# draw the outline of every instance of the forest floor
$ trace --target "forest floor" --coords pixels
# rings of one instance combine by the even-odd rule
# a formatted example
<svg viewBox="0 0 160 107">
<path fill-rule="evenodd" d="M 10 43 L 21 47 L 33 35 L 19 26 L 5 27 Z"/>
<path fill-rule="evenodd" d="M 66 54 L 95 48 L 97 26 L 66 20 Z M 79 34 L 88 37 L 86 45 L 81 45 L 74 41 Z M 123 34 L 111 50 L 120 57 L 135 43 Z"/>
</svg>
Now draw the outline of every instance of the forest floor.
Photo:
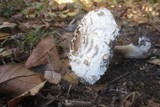
<svg viewBox="0 0 160 107">
<path fill-rule="evenodd" d="M 39 0 L 33 1 L 10 0 L 9 2 L 5 1 L 0 2 L 0 78 L 0 107 L 26 107 L 62 107 L 66 106 L 77 107 L 160 107 L 160 3 L 138 2 L 123 2 L 115 3 L 103 1 L 101 2 L 88 2 L 91 4 L 87 4 L 84 2 L 78 2 L 71 4 L 59 4 L 52 0 L 40 2 Z M 73 37 L 75 28 L 77 27 L 78 23 L 84 15 L 91 10 L 98 8 L 99 7 L 105 7 L 111 10 L 120 29 L 119 34 L 120 35 L 117 40 L 116 45 L 123 45 L 137 42 L 139 37 L 143 36 L 147 36 L 150 40 L 152 44 L 152 48 L 146 58 L 138 59 L 125 58 L 120 56 L 114 56 L 107 71 L 96 84 L 92 85 L 82 84 L 71 71 L 69 65 L 69 60 L 67 55 L 69 51 L 70 42 Z M 52 80 L 46 81 L 45 71 L 55 71 L 53 70 L 58 70 L 52 74 Z M 51 78 L 48 75 L 47 78 Z"/>
</svg>

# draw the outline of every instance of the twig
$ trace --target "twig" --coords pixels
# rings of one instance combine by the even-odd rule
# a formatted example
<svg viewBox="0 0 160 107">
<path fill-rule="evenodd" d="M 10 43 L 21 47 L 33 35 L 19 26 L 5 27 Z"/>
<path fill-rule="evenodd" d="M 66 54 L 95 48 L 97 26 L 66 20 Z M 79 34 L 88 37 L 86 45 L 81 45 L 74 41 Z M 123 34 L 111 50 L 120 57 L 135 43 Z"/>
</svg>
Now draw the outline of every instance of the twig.
<svg viewBox="0 0 160 107">
<path fill-rule="evenodd" d="M 120 79 L 129 74 L 129 72 L 127 72 L 125 73 L 111 81 L 106 84 L 105 87 L 106 87 L 110 84 Z"/>
<path fill-rule="evenodd" d="M 72 87 L 72 85 L 70 83 L 67 93 L 68 96 L 70 93 L 70 91 Z"/>
<path fill-rule="evenodd" d="M 67 106 L 77 106 L 75 107 L 79 106 L 83 106 L 86 107 L 87 106 L 91 106 L 93 104 L 91 102 L 87 101 L 81 101 L 69 100 L 65 100 L 64 105 Z"/>
<path fill-rule="evenodd" d="M 159 48 L 160 48 L 160 44 L 155 44 L 154 47 Z"/>
<path fill-rule="evenodd" d="M 160 32 L 160 28 L 156 26 L 155 25 L 154 23 L 150 23 L 151 26 L 155 28 L 158 32 Z"/>
</svg>

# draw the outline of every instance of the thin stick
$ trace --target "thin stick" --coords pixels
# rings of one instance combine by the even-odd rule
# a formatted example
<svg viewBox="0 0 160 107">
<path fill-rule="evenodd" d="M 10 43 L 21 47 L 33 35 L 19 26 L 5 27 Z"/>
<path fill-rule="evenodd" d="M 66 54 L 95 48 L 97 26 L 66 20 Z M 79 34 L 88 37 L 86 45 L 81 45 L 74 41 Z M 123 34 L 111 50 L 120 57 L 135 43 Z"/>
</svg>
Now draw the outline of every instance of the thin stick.
<svg viewBox="0 0 160 107">
<path fill-rule="evenodd" d="M 111 81 L 104 86 L 106 87 L 110 84 L 120 79 L 129 74 L 129 72 L 127 72 L 125 73 Z"/>
<path fill-rule="evenodd" d="M 92 104 L 92 103 L 88 101 L 84 101 L 70 100 L 65 100 L 64 105 L 67 106 L 91 106 Z"/>
</svg>

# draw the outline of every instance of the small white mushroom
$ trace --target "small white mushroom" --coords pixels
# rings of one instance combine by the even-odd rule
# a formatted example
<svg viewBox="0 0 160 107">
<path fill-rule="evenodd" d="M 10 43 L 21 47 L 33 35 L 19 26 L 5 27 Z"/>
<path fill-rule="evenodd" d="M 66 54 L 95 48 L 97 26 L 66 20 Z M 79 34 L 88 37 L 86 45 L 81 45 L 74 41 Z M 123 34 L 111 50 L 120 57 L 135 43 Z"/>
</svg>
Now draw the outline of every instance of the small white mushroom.
<svg viewBox="0 0 160 107">
<path fill-rule="evenodd" d="M 128 58 L 144 58 L 148 56 L 149 54 L 149 52 L 151 48 L 151 44 L 150 39 L 145 36 L 141 36 L 143 37 L 140 37 L 138 41 L 138 45 L 135 45 L 131 43 L 132 44 L 122 46 L 120 45 L 114 47 L 114 54 L 122 56 Z"/>
<path fill-rule="evenodd" d="M 101 75 L 103 75 L 107 69 L 111 58 L 113 54 L 112 49 L 117 36 L 118 36 L 118 27 L 112 14 L 108 9 L 104 8 L 101 8 L 90 12 L 80 21 L 79 25 L 75 31 L 74 33 L 74 37 L 72 40 L 69 56 L 70 61 L 70 65 L 72 69 L 79 78 L 90 84 L 93 84 L 100 79 Z"/>
</svg>

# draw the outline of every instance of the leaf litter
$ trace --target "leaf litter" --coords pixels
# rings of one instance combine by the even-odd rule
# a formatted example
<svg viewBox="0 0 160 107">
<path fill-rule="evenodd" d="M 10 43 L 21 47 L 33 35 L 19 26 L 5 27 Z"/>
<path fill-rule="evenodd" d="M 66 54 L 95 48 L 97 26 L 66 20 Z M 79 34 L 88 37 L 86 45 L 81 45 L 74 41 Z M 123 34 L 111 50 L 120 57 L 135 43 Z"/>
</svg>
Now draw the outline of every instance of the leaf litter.
<svg viewBox="0 0 160 107">
<path fill-rule="evenodd" d="M 28 1 L 24 3 L 32 4 L 30 6 L 22 8 L 23 11 L 15 11 L 15 8 L 11 11 L 3 11 L 2 13 L 6 12 L 7 17 L 11 15 L 11 19 L 0 17 L 0 39 L 1 45 L 0 50 L 0 64 L 2 65 L 0 71 L 2 75 L 0 89 L 4 95 L 0 97 L 0 101 L 6 102 L 0 105 L 5 105 L 8 103 L 8 107 L 16 107 L 16 105 L 24 107 L 37 106 L 46 106 L 44 107 L 57 106 L 61 107 L 64 106 L 110 106 L 126 107 L 133 106 L 152 106 L 158 107 L 160 102 L 159 99 L 160 94 L 159 75 L 160 74 L 159 65 L 160 36 L 159 27 L 160 23 L 159 14 L 159 3 L 151 3 L 143 1 L 139 2 L 120 2 L 114 1 L 114 3 L 103 0 L 97 2 L 96 0 L 87 2 L 81 0 L 77 2 L 65 4 L 58 4 L 61 0 L 50 0 L 47 2 L 34 1 L 34 3 Z M 153 45 L 150 53 L 148 53 L 148 57 L 144 59 L 127 59 L 115 55 L 109 69 L 103 77 L 95 85 L 91 86 L 80 83 L 78 78 L 74 75 L 69 66 L 68 53 L 71 40 L 73 36 L 73 32 L 84 14 L 98 7 L 106 7 L 111 10 L 118 23 L 120 31 L 120 36 L 117 40 L 117 45 L 123 45 L 133 43 L 134 45 L 140 36 L 147 36 L 151 41 Z M 36 41 L 30 41 L 32 31 L 36 30 L 40 31 L 51 32 L 48 34 L 37 34 L 33 36 Z M 23 34 L 21 39 L 22 41 L 26 40 L 28 42 L 21 42 L 18 38 L 19 33 Z M 22 44 L 25 46 L 29 46 L 29 52 L 22 48 Z M 34 73 L 42 70 L 44 75 Z M 36 81 L 34 80 L 38 78 L 38 82 L 33 84 L 28 84 Z M 31 69 L 35 67 L 39 68 L 33 72 Z M 43 70 L 39 67 L 42 65 L 46 65 Z M 17 90 L 10 88 L 15 86 Z M 9 63 L 15 63 L 18 65 L 13 65 Z M 24 102 L 30 101 L 28 105 Z M 25 96 L 35 96 L 31 98 Z M 13 0 L 9 6 L 12 6 Z M 46 82 L 44 78 L 51 83 Z M 7 98 L 10 100 L 2 100 Z M 26 66 L 21 66 L 22 63 Z M 5 53 L 9 51 L 11 53 Z M 6 39 L 11 38 L 13 39 Z"/>
</svg>

